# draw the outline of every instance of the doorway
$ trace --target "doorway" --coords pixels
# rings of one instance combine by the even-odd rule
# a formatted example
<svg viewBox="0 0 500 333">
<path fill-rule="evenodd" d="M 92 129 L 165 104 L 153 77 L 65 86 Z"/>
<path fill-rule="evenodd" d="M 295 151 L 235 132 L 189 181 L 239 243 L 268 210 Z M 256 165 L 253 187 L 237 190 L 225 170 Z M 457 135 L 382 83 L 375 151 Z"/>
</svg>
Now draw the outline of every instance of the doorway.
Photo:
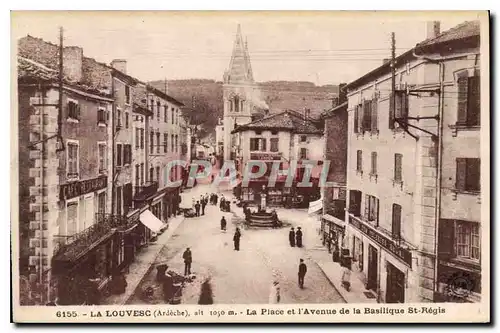
<svg viewBox="0 0 500 333">
<path fill-rule="evenodd" d="M 387 262 L 387 280 L 386 303 L 404 303 L 404 292 L 405 288 L 404 283 L 405 277 L 404 273 L 391 264 Z"/>
<path fill-rule="evenodd" d="M 371 245 L 369 245 L 368 252 L 368 267 L 367 280 L 366 289 L 370 290 L 377 291 L 378 263 L 378 252 L 376 248 Z"/>
</svg>

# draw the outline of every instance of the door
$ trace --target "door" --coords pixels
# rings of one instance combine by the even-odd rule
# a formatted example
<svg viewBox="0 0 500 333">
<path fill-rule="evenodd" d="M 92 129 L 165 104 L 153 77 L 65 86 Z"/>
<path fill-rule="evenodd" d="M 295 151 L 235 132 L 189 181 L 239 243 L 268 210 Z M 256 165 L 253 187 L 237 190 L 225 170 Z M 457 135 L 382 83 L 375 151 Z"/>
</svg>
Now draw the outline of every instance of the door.
<svg viewBox="0 0 500 333">
<path fill-rule="evenodd" d="M 387 263 L 387 274 L 386 303 L 404 303 L 404 292 L 405 288 L 404 283 L 405 278 L 404 273 L 397 269 L 396 267 L 389 263 Z"/>
<path fill-rule="evenodd" d="M 378 251 L 371 245 L 369 245 L 368 258 L 368 267 L 367 280 L 366 289 L 376 291 L 377 289 L 378 264 Z"/>
<path fill-rule="evenodd" d="M 93 195 L 86 196 L 84 201 L 85 203 L 85 220 L 84 225 L 81 226 L 81 230 L 84 230 L 94 224 L 94 195 L 92 194 Z"/>
</svg>

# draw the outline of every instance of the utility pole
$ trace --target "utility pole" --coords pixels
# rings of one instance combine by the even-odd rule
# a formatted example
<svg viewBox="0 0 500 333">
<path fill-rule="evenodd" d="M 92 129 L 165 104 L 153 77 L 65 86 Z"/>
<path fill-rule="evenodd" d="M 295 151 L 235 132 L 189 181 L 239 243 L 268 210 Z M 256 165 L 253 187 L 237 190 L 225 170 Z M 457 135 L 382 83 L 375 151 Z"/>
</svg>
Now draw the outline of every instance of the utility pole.
<svg viewBox="0 0 500 333">
<path fill-rule="evenodd" d="M 396 107 L 396 92 L 395 94 L 396 88 L 396 71 L 395 50 L 395 34 L 393 31 L 391 34 L 391 89 L 392 95 L 391 95 L 393 106 L 393 115 L 395 119 Z"/>
</svg>

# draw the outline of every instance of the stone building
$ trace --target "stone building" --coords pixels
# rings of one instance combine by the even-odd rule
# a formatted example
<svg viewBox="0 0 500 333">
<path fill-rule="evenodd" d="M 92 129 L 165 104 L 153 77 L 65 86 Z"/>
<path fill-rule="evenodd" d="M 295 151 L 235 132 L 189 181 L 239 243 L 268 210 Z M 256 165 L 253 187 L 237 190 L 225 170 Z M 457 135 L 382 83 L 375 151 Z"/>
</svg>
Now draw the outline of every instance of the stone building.
<svg viewBox="0 0 500 333">
<path fill-rule="evenodd" d="M 466 22 L 443 33 L 439 33 L 439 24 L 434 22 L 428 25 L 428 39 L 395 58 L 395 89 L 393 93 L 391 82 L 391 64 L 387 62 L 347 85 L 348 105 L 348 154 L 347 167 L 348 213 L 346 220 L 347 248 L 354 260 L 353 269 L 380 302 L 401 303 L 435 301 L 442 292 L 440 282 L 452 281 L 448 270 L 458 273 L 480 274 L 480 227 L 481 223 L 479 193 L 479 115 L 478 96 L 479 54 L 479 22 Z M 476 284 L 467 294 L 480 292 L 480 284 Z"/>
</svg>

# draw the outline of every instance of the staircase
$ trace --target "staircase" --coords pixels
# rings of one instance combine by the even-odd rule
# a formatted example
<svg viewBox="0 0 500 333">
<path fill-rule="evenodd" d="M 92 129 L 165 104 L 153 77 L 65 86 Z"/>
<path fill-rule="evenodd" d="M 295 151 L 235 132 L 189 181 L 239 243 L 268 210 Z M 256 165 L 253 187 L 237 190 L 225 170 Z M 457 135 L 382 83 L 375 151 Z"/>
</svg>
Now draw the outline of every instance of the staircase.
<svg viewBox="0 0 500 333">
<path fill-rule="evenodd" d="M 254 227 L 267 227 L 272 228 L 273 226 L 272 214 L 270 213 L 265 212 L 261 212 L 259 213 L 251 213 L 250 216 L 249 226 Z"/>
</svg>

